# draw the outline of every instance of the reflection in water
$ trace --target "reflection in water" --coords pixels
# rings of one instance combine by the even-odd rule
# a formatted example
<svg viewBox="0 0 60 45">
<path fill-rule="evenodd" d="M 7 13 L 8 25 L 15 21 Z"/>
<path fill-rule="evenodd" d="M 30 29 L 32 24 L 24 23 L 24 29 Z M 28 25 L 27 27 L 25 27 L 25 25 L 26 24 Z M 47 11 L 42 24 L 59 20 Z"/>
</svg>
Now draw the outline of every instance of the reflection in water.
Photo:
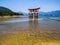
<svg viewBox="0 0 60 45">
<path fill-rule="evenodd" d="M 38 18 L 34 18 L 34 26 L 37 27 L 38 25 Z"/>
<path fill-rule="evenodd" d="M 38 18 L 32 18 L 34 19 L 30 18 L 29 19 L 29 29 L 32 30 L 36 30 L 38 26 Z"/>
<path fill-rule="evenodd" d="M 15 19 L 6 20 L 2 21 L 3 23 L 0 22 L 0 29 L 1 31 L 6 29 L 10 29 L 13 30 L 11 28 L 15 27 L 13 28 L 18 27 L 22 27 L 24 30 L 27 29 L 29 26 L 29 28 L 33 28 L 33 30 L 38 29 L 44 30 L 48 30 L 48 27 L 50 31 L 53 30 L 57 30 L 55 31 L 60 30 L 60 22 L 52 20 L 40 18 L 13 18 Z M 18 30 L 18 28 L 15 29 Z M 22 30 L 21 28 L 20 30 Z M 24 28 L 25 28 L 25 29 L 24 29 Z"/>
</svg>

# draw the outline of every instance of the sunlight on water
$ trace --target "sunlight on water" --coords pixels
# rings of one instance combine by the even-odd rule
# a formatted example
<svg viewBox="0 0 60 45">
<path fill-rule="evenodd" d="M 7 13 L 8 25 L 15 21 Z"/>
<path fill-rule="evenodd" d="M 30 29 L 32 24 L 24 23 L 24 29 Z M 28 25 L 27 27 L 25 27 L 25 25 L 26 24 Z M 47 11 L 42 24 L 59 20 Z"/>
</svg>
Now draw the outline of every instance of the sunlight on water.
<svg viewBox="0 0 60 45">
<path fill-rule="evenodd" d="M 3 21 L 6 23 L 10 23 L 19 22 L 30 21 L 27 19 L 25 20 L 19 20 L 7 21 Z"/>
<path fill-rule="evenodd" d="M 15 20 L 3 21 L 6 23 L 10 23 L 19 22 L 23 22 L 31 20 L 33 21 L 34 20 L 43 20 L 43 18 L 39 18 L 41 19 L 27 19 L 19 20 Z"/>
</svg>

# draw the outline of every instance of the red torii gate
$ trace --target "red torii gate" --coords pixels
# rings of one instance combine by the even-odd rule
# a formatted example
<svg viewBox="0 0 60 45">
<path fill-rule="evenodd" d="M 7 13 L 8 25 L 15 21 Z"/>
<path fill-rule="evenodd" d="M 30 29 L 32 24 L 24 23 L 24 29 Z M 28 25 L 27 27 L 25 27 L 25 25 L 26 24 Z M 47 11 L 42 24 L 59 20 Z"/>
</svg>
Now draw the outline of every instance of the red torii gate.
<svg viewBox="0 0 60 45">
<path fill-rule="evenodd" d="M 33 14 L 34 12 L 34 17 L 37 18 L 38 18 L 38 12 L 40 8 L 34 8 L 32 9 L 28 9 L 29 11 L 29 17 L 32 18 L 33 18 Z M 33 13 L 32 14 L 32 12 L 33 12 Z"/>
</svg>

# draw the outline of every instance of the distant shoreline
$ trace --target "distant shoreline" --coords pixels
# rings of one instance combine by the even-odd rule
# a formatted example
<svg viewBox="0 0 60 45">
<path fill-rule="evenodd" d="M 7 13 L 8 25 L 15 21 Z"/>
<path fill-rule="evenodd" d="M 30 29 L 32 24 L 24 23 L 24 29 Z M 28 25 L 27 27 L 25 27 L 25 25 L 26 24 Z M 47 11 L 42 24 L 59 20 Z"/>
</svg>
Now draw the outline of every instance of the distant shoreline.
<svg viewBox="0 0 60 45">
<path fill-rule="evenodd" d="M 47 19 L 58 21 L 60 21 L 60 19 L 57 19 L 49 18 Z"/>
<path fill-rule="evenodd" d="M 21 16 L 19 15 L 20 16 L 15 15 L 13 16 L 0 16 L 0 19 L 4 19 L 15 18 L 19 18 Z"/>
</svg>

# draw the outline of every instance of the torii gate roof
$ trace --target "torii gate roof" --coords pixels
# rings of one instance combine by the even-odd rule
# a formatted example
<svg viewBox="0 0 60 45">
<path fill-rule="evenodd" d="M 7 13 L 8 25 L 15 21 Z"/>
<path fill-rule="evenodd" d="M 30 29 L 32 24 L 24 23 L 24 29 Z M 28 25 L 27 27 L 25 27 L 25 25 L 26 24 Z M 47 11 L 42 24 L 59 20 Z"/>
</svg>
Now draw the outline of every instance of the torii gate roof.
<svg viewBox="0 0 60 45">
<path fill-rule="evenodd" d="M 27 10 L 33 10 L 40 9 L 40 7 L 38 8 L 32 8 Z"/>
</svg>

